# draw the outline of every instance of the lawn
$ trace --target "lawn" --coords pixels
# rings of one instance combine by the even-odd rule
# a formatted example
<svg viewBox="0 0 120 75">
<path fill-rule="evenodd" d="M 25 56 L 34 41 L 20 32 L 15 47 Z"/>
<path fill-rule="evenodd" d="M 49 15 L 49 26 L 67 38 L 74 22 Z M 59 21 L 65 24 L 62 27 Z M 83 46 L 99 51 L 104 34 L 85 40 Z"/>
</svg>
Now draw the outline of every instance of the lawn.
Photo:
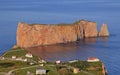
<svg viewBox="0 0 120 75">
<path fill-rule="evenodd" d="M 44 66 L 40 68 L 43 68 L 47 70 L 48 71 L 46 75 L 103 75 L 102 72 L 102 62 L 92 62 L 82 61 L 78 61 L 76 62 L 71 63 L 67 62 L 64 62 L 58 65 L 57 66 L 54 62 L 50 62 L 44 63 Z M 25 74 L 29 71 L 35 75 L 36 69 L 36 68 L 40 67 L 38 63 L 36 63 L 33 65 L 29 65 L 28 62 L 17 61 L 15 60 L 11 60 L 7 59 L 9 60 L 0 60 L 0 72 L 7 72 L 11 70 L 15 70 L 14 73 L 15 71 L 16 75 L 27 75 Z M 26 53 L 28 53 L 27 51 L 21 48 L 15 48 L 17 49 L 12 49 L 8 51 L 4 54 L 3 55 L 2 57 L 9 58 L 11 59 L 12 56 L 15 56 L 25 58 L 38 62 L 38 57 L 33 55 L 33 58 L 29 58 L 25 57 Z M 80 72 L 76 74 L 73 73 L 73 68 L 79 68 L 80 70 Z"/>
<path fill-rule="evenodd" d="M 16 49 L 12 49 L 8 51 L 4 54 L 3 55 L 2 57 L 8 58 L 12 58 L 12 56 L 20 57 L 25 58 L 26 58 L 25 56 L 28 52 L 25 50 L 21 48 L 14 48 Z M 38 57 L 33 55 L 33 58 L 27 58 L 28 59 L 36 61 L 40 60 L 38 58 Z"/>
<path fill-rule="evenodd" d="M 27 52 L 24 50 L 20 49 L 16 49 L 15 51 L 12 50 L 7 52 L 3 55 L 4 57 L 11 58 L 12 56 L 23 57 L 24 57 Z"/>
<path fill-rule="evenodd" d="M 20 57 L 25 58 L 27 58 L 29 60 L 38 62 L 38 57 L 37 57 L 33 55 L 33 58 L 29 58 L 25 57 L 25 56 L 27 52 L 27 51 L 21 48 L 14 48 L 16 49 L 12 49 L 8 51 L 1 56 L 1 58 L 4 57 L 5 59 L 6 60 L 1 59 L 0 62 L 0 72 L 8 72 L 8 71 L 16 69 L 30 66 L 28 63 L 28 62 L 19 61 L 15 60 L 12 60 L 12 56 Z M 39 63 L 35 63 L 33 66 L 37 64 Z"/>
<path fill-rule="evenodd" d="M 13 69 L 25 67 L 29 66 L 26 62 L 16 61 L 4 60 L 5 61 L 1 60 L 0 61 L 0 72 L 7 72 Z"/>
<path fill-rule="evenodd" d="M 102 72 L 102 70 L 98 70 L 97 68 L 101 66 L 101 62 L 96 62 L 94 63 L 84 63 L 85 64 L 87 64 L 86 68 L 85 68 L 79 72 L 80 73 L 74 74 L 72 71 L 72 69 L 68 70 L 64 69 L 62 70 L 57 70 L 56 65 L 53 63 L 47 63 L 44 65 L 46 66 L 40 67 L 45 69 L 48 70 L 47 74 L 45 75 L 92 75 L 90 74 L 99 75 L 103 75 Z M 33 65 L 31 66 L 24 62 L 16 61 L 9 61 L 5 60 L 7 61 L 0 61 L 0 72 L 7 72 L 13 69 L 18 69 L 14 71 L 16 75 L 27 75 L 25 74 L 29 71 L 35 75 L 36 69 L 37 67 L 38 69 L 39 65 Z M 81 67 L 81 66 L 78 66 L 82 63 L 83 66 L 83 61 L 78 61 L 80 62 L 70 63 L 72 64 L 68 63 L 64 63 L 59 66 L 63 67 L 63 65 L 65 69 L 66 68 L 69 66 L 67 65 L 74 67 L 78 67 L 76 66 Z M 93 67 L 92 70 L 88 70 L 86 69 L 91 67 L 92 67 Z M 65 73 L 67 74 L 64 74 Z"/>
<path fill-rule="evenodd" d="M 80 70 L 80 72 L 76 74 L 73 73 L 72 69 L 67 69 L 69 64 L 69 66 L 72 65 L 70 66 L 74 67 L 78 66 L 78 68 L 80 64 L 86 61 L 80 61 L 75 63 L 77 63 L 77 65 L 74 65 L 76 66 L 66 63 L 64 63 L 60 65 L 59 66 L 64 69 L 57 70 L 57 68 L 55 64 L 53 63 L 47 63 L 44 65 L 46 66 L 40 67 L 45 69 L 48 70 L 47 74 L 45 75 L 103 75 L 102 72 L 102 70 L 99 70 L 96 68 L 101 67 L 101 62 L 90 63 L 86 62 L 87 63 L 84 63 L 88 65 L 82 70 Z M 21 69 L 17 70 L 14 72 L 18 75 L 22 75 L 20 74 L 25 75 L 26 75 L 27 71 L 29 71 L 33 73 L 35 75 L 36 69 L 38 67 L 31 67 L 33 68 Z M 94 67 L 90 70 L 87 70 L 87 68 L 91 68 L 89 67 Z M 72 64 L 74 64 L 73 62 Z"/>
<path fill-rule="evenodd" d="M 38 67 L 39 66 L 35 67 L 24 69 L 20 69 L 15 71 L 16 75 L 26 75 L 27 71 L 29 71 L 35 75 L 36 71 L 36 67 L 37 69 Z M 48 69 L 48 71 L 47 75 L 58 75 L 57 70 L 56 72 L 56 67 L 55 66 L 51 66 L 47 65 L 41 68 L 45 68 L 47 71 Z"/>
<path fill-rule="evenodd" d="M 16 70 L 15 73 L 17 75 L 27 75 L 25 74 L 29 71 L 35 75 L 36 69 L 38 67 L 31 67 L 33 68 L 22 69 Z"/>
</svg>

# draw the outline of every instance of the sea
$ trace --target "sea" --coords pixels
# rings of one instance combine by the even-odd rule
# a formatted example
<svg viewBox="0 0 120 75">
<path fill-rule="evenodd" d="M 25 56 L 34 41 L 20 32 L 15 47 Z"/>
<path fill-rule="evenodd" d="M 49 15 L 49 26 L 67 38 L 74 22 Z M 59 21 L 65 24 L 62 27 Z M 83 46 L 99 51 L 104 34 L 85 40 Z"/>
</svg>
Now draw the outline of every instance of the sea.
<svg viewBox="0 0 120 75">
<path fill-rule="evenodd" d="M 89 38 L 88 39 L 80 40 L 79 41 L 65 44 L 59 44 L 47 46 L 34 47 L 28 50 L 41 57 L 49 61 L 53 61 L 57 60 L 66 61 L 77 59 L 82 60 L 87 60 L 88 57 L 96 57 L 98 58 L 104 63 L 109 75 L 120 75 L 120 0 L 0 0 L 0 55 L 12 48 L 13 45 L 16 44 L 16 33 L 18 22 L 35 23 L 49 24 L 68 23 L 72 23 L 74 22 L 82 19 L 97 22 L 98 26 L 98 30 L 100 30 L 101 24 L 106 23 L 108 27 L 111 36 L 107 37 Z"/>
</svg>

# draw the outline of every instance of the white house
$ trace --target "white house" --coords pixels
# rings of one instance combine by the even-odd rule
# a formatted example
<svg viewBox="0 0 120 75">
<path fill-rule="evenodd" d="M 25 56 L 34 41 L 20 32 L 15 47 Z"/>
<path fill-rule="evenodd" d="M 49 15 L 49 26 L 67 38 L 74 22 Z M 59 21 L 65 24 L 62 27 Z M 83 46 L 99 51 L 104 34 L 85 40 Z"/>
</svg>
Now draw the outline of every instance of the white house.
<svg viewBox="0 0 120 75">
<path fill-rule="evenodd" d="M 25 59 L 22 59 L 22 61 L 27 62 L 27 61 L 26 57 Z"/>
<path fill-rule="evenodd" d="M 2 60 L 5 60 L 5 57 L 1 57 Z"/>
<path fill-rule="evenodd" d="M 41 63 L 46 63 L 46 61 L 42 59 L 39 61 L 37 62 Z"/>
<path fill-rule="evenodd" d="M 90 57 L 90 59 L 89 57 L 87 61 L 90 62 L 96 62 L 101 61 L 99 59 L 94 57 Z"/>
<path fill-rule="evenodd" d="M 32 65 L 35 63 L 31 62 L 28 64 Z"/>
<path fill-rule="evenodd" d="M 44 66 L 44 64 L 40 64 L 39 66 Z"/>
<path fill-rule="evenodd" d="M 40 74 L 40 75 L 48 73 L 47 72 L 47 70 L 46 69 L 38 68 L 36 70 L 36 75 Z"/>
<path fill-rule="evenodd" d="M 16 59 L 16 56 L 12 56 L 12 59 Z"/>
<path fill-rule="evenodd" d="M 32 75 L 34 74 L 29 71 L 28 70 L 26 75 Z"/>
<path fill-rule="evenodd" d="M 54 63 L 59 64 L 62 62 L 59 60 L 58 60 Z"/>
<path fill-rule="evenodd" d="M 18 60 L 22 61 L 22 59 L 23 58 L 19 57 L 15 59 Z"/>
<path fill-rule="evenodd" d="M 79 68 L 73 68 L 73 73 L 75 74 L 79 73 Z"/>
<path fill-rule="evenodd" d="M 30 53 L 27 53 L 25 56 L 29 58 L 32 58 L 34 56 Z"/>
</svg>

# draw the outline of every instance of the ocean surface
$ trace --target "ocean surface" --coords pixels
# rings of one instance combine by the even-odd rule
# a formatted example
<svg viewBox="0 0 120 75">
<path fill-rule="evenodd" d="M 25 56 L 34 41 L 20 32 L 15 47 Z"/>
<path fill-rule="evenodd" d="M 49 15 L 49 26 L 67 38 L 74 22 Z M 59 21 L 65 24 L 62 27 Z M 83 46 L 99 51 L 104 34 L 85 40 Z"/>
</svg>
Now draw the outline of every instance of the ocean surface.
<svg viewBox="0 0 120 75">
<path fill-rule="evenodd" d="M 54 61 L 58 59 L 65 61 L 76 59 L 85 60 L 89 57 L 98 57 L 105 65 L 108 71 L 108 75 L 120 75 L 120 1 L 118 0 L 0 0 L 0 55 L 1 55 L 12 47 L 16 42 L 16 31 L 18 22 L 37 23 L 46 23 L 50 24 L 65 23 L 72 23 L 78 20 L 83 19 L 97 22 L 99 31 L 102 24 L 103 22 L 107 23 L 110 34 L 110 36 L 109 37 L 95 38 L 91 38 L 71 43 L 65 44 L 60 44 L 48 46 L 39 47 L 28 49 L 30 51 L 37 55 L 42 57 L 49 61 Z"/>
</svg>

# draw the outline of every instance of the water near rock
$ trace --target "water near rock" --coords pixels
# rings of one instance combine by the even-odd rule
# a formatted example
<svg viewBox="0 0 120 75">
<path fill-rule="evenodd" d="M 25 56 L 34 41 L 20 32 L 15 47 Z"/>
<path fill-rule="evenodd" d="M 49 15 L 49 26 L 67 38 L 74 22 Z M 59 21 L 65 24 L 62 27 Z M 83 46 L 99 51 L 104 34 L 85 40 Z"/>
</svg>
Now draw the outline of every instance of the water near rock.
<svg viewBox="0 0 120 75">
<path fill-rule="evenodd" d="M 39 56 L 44 56 L 42 57 L 47 59 L 54 60 L 58 60 L 58 59 L 62 60 L 66 60 L 66 61 L 74 59 L 78 59 L 83 60 L 89 57 L 94 56 L 92 57 L 97 57 L 102 61 L 103 61 L 108 71 L 108 75 L 120 75 L 120 37 L 119 33 L 120 34 L 119 30 L 120 30 L 120 4 L 120 0 L 0 0 L 0 55 L 1 55 L 8 50 L 13 47 L 14 44 L 16 44 L 16 31 L 18 22 L 37 23 L 45 23 L 49 24 L 64 23 L 71 23 L 77 20 L 82 19 L 86 19 L 92 21 L 94 21 L 98 23 L 98 28 L 102 27 L 100 26 L 102 22 L 106 22 L 107 23 L 109 27 L 108 28 L 110 33 L 110 37 L 90 38 L 84 39 L 84 42 L 80 41 L 80 45 L 77 41 L 77 46 L 75 42 L 75 44 L 69 45 L 67 42 L 67 46 L 63 44 L 61 47 L 57 46 L 45 48 L 48 46 L 43 47 L 42 46 L 40 50 L 33 49 L 32 51 L 36 52 Z"/>
</svg>

